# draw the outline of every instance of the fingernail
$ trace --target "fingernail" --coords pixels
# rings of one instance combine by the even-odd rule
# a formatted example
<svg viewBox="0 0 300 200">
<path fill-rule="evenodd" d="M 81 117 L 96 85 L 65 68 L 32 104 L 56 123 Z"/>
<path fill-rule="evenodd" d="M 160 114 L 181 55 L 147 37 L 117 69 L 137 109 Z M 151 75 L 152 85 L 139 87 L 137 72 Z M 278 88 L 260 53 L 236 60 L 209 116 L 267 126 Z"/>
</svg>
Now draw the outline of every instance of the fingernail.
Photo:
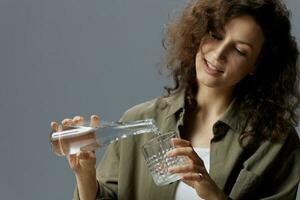
<svg viewBox="0 0 300 200">
<path fill-rule="evenodd" d="M 174 147 L 174 138 L 171 138 L 171 143 Z"/>
<path fill-rule="evenodd" d="M 100 120 L 98 116 L 96 115 L 91 115 L 91 120 L 98 120 L 96 121 Z"/>
<path fill-rule="evenodd" d="M 72 120 L 68 118 L 66 119 L 65 119 L 62 121 L 62 125 L 65 126 L 67 126 L 71 124 Z"/>
<path fill-rule="evenodd" d="M 62 125 L 59 125 L 58 127 L 58 131 L 62 131 L 63 129 Z"/>
<path fill-rule="evenodd" d="M 99 124 L 100 120 L 98 116 L 96 115 L 92 115 L 91 118 L 91 124 L 89 124 L 93 127 L 97 127 Z"/>
<path fill-rule="evenodd" d="M 174 170 L 171 166 L 169 169 L 168 167 L 168 172 L 173 172 Z"/>
<path fill-rule="evenodd" d="M 57 122 L 51 122 L 51 128 L 55 130 L 57 130 L 58 126 Z"/>
<path fill-rule="evenodd" d="M 80 116 L 75 116 L 73 119 L 73 123 L 77 123 L 81 120 Z"/>
<path fill-rule="evenodd" d="M 173 156 L 173 153 L 170 151 L 166 153 L 166 156 L 170 156 L 169 157 Z"/>
</svg>

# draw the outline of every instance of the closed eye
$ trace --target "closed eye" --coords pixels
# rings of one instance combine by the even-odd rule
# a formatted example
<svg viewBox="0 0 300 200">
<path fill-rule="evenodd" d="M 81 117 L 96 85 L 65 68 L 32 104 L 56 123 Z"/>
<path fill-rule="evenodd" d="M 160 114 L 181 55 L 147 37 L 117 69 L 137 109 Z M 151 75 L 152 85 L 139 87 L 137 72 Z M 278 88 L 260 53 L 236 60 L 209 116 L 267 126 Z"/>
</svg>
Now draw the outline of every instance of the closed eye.
<svg viewBox="0 0 300 200">
<path fill-rule="evenodd" d="M 246 56 L 247 54 L 246 53 L 242 51 L 237 48 L 235 48 L 235 51 L 241 56 Z"/>
</svg>

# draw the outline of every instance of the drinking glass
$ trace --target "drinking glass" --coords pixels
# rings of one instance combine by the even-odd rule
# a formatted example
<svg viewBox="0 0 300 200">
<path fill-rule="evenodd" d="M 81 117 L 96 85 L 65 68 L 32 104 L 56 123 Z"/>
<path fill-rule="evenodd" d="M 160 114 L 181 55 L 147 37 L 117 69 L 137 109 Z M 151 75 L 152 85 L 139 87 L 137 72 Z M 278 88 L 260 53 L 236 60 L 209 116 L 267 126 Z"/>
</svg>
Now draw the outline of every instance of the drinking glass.
<svg viewBox="0 0 300 200">
<path fill-rule="evenodd" d="M 170 167 L 187 164 L 187 158 L 184 156 L 169 157 L 165 154 L 169 151 L 175 148 L 170 139 L 178 137 L 175 131 L 173 132 L 169 132 L 164 134 L 158 135 L 149 141 L 145 143 L 142 147 L 143 154 L 146 161 L 146 164 L 152 176 L 155 183 L 159 186 L 165 185 L 176 181 L 182 178 L 179 174 L 169 172 L 168 169 Z"/>
</svg>

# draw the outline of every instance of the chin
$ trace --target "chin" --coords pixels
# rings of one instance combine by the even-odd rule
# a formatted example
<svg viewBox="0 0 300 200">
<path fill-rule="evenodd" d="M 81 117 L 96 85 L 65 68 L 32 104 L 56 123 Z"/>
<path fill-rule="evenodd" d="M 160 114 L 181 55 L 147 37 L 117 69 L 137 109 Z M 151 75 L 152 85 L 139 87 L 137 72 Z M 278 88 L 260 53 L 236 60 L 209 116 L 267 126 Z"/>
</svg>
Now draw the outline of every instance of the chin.
<svg viewBox="0 0 300 200">
<path fill-rule="evenodd" d="M 204 87 L 213 88 L 219 88 L 223 86 L 224 84 L 221 83 L 216 81 L 212 80 L 197 78 L 197 82 L 199 87 L 203 87 L 204 85 Z"/>
</svg>

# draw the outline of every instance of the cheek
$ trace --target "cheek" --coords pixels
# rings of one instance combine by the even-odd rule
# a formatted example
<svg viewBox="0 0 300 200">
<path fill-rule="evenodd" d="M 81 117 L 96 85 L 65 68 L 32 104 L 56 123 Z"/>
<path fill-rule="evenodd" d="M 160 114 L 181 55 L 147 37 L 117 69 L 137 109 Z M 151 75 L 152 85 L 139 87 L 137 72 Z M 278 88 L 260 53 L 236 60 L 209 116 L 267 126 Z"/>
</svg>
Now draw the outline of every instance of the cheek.
<svg viewBox="0 0 300 200">
<path fill-rule="evenodd" d="M 196 71 L 198 67 L 199 68 L 203 63 L 203 55 L 202 51 L 199 50 L 196 55 L 195 63 L 196 69 Z"/>
<path fill-rule="evenodd" d="M 201 51 L 203 55 L 204 53 L 204 55 L 207 54 L 210 50 L 211 47 L 212 49 L 212 44 L 208 44 L 208 42 L 202 42 L 200 45 L 199 50 L 198 48 L 198 52 Z"/>
<path fill-rule="evenodd" d="M 208 54 L 210 50 L 209 49 L 209 45 L 206 45 L 208 44 L 202 42 L 199 47 L 198 52 L 197 51 L 195 62 L 196 68 L 198 68 L 202 65 L 204 64 L 203 61 L 203 60 L 207 54 Z"/>
<path fill-rule="evenodd" d="M 228 73 L 232 75 L 234 78 L 235 79 L 239 80 L 243 79 L 246 75 L 254 71 L 254 66 L 247 61 L 243 61 L 239 59 L 231 59 L 232 62 L 228 65 L 230 65 Z"/>
</svg>

